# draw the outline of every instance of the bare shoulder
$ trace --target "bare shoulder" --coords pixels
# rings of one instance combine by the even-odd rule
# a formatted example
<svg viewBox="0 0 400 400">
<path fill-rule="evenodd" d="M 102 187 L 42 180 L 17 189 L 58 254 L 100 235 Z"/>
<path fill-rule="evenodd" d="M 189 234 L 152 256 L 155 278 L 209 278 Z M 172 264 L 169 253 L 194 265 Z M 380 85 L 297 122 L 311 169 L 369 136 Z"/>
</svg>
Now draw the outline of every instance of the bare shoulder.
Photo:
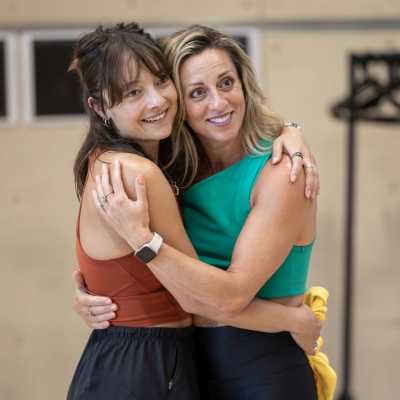
<svg viewBox="0 0 400 400">
<path fill-rule="evenodd" d="M 282 180 L 284 184 L 290 183 L 289 176 L 292 166 L 292 162 L 290 156 L 284 153 L 281 160 L 278 164 L 274 165 L 270 162 L 266 164 L 263 170 L 264 175 L 271 179 Z M 301 169 L 296 183 L 301 181 L 305 179 L 304 169 Z"/>
<path fill-rule="evenodd" d="M 100 159 L 101 162 L 105 162 L 111 164 L 115 161 L 120 161 L 122 169 L 127 173 L 131 174 L 140 175 L 153 175 L 159 173 L 163 174 L 160 169 L 154 162 L 147 158 L 136 154 L 131 153 L 117 152 L 108 152 L 103 154 Z"/>
<path fill-rule="evenodd" d="M 114 152 L 107 155 L 107 162 L 111 163 L 110 167 L 112 168 L 112 163 L 117 160 L 120 161 L 121 165 L 122 177 L 125 183 L 131 182 L 131 185 L 139 174 L 145 177 L 146 182 L 151 182 L 156 183 L 162 181 L 162 182 L 167 181 L 163 173 L 157 164 L 149 159 L 142 156 L 131 153 Z"/>
<path fill-rule="evenodd" d="M 257 181 L 253 191 L 253 199 L 262 198 L 265 196 L 272 196 L 276 199 L 282 196 L 287 196 L 291 197 L 296 201 L 301 201 L 304 197 L 305 174 L 302 169 L 295 183 L 290 183 L 290 173 L 292 165 L 290 157 L 285 154 L 282 157 L 282 161 L 274 166 L 271 162 L 267 162 L 257 179 Z"/>
<path fill-rule="evenodd" d="M 167 184 L 169 188 L 168 182 L 163 173 L 157 164 L 147 158 L 132 153 L 112 152 L 108 152 L 103 155 L 101 161 L 109 164 L 111 171 L 114 161 L 120 161 L 121 167 L 121 175 L 124 186 L 127 193 L 130 197 L 134 198 L 136 197 L 135 190 L 135 178 L 140 175 L 145 178 L 147 188 L 150 192 L 159 185 L 163 186 Z"/>
</svg>

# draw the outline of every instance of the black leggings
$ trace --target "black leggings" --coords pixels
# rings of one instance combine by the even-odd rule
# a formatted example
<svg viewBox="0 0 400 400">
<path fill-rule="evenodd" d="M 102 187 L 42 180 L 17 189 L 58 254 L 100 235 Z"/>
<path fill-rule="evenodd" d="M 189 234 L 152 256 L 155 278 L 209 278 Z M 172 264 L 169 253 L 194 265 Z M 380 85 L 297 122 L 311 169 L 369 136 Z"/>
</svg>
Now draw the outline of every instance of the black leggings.
<svg viewBox="0 0 400 400">
<path fill-rule="evenodd" d="M 67 397 L 68 400 L 160 400 L 164 399 L 173 400 L 199 400 L 199 396 L 194 353 L 194 347 L 193 328 L 143 328 L 111 327 L 104 330 L 92 332 L 75 372 Z"/>
<path fill-rule="evenodd" d="M 196 328 L 197 361 L 201 394 L 201 399 L 214 400 L 316 400 L 317 396 L 313 374 L 306 356 L 293 340 L 288 332 L 272 334 L 251 331 L 230 327 Z"/>
</svg>

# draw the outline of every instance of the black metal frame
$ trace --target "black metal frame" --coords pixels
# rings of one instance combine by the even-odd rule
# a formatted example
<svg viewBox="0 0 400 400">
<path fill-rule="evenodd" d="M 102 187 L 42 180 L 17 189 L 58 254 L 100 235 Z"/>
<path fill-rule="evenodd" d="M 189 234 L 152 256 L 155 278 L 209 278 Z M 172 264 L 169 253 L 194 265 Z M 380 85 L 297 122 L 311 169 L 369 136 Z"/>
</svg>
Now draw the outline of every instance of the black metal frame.
<svg viewBox="0 0 400 400">
<path fill-rule="evenodd" d="M 356 151 L 357 147 L 356 124 L 362 121 L 380 123 L 400 123 L 400 106 L 397 102 L 393 104 L 394 109 L 399 112 L 392 115 L 386 115 L 380 105 L 389 99 L 391 95 L 400 94 L 400 52 L 398 53 L 369 53 L 360 55 L 350 54 L 349 79 L 350 95 L 347 99 L 336 104 L 332 110 L 335 117 L 345 119 L 348 125 L 347 158 L 347 177 L 345 251 L 345 269 L 344 280 L 345 296 L 343 304 L 343 356 L 342 360 L 343 376 L 342 392 L 337 399 L 342 400 L 350 400 L 354 398 L 351 393 L 352 341 L 352 328 L 353 306 L 352 300 L 354 287 L 353 280 L 353 245 L 354 235 L 353 231 L 354 221 L 354 207 L 356 175 Z M 366 95 L 360 102 L 359 90 L 363 83 L 359 77 L 360 71 L 368 74 L 368 67 L 372 64 L 387 68 L 392 74 L 386 86 L 382 86 L 382 91 L 374 93 L 370 91 L 369 95 L 376 95 L 371 102 Z M 364 82 L 369 77 L 364 75 Z"/>
</svg>

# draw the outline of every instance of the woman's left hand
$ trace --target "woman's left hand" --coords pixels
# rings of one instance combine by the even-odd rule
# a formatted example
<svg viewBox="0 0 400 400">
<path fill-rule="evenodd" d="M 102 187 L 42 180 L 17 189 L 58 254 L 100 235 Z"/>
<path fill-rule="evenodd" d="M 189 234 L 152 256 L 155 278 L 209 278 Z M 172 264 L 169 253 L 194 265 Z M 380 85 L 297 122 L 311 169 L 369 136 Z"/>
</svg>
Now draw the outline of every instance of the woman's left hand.
<svg viewBox="0 0 400 400">
<path fill-rule="evenodd" d="M 296 314 L 299 318 L 295 318 L 295 322 L 297 322 L 297 327 L 296 331 L 290 332 L 291 336 L 299 346 L 305 352 L 309 355 L 314 355 L 317 349 L 318 339 L 321 333 L 322 325 L 321 321 L 317 318 L 314 312 L 307 306 L 307 305 L 303 304 L 295 310 Z"/>
<path fill-rule="evenodd" d="M 107 164 L 103 164 L 101 176 L 96 175 L 96 190 L 92 191 L 94 203 L 98 212 L 107 223 L 112 228 L 135 250 L 151 240 L 153 236 L 149 226 L 150 221 L 145 183 L 143 176 L 137 176 L 135 182 L 136 200 L 131 200 L 126 193 L 121 176 L 121 165 L 118 160 L 113 162 L 113 164 L 110 175 Z M 111 181 L 109 178 L 111 174 Z"/>
<path fill-rule="evenodd" d="M 305 196 L 309 199 L 315 199 L 318 194 L 320 189 L 319 174 L 315 158 L 305 142 L 303 134 L 299 128 L 289 127 L 284 127 L 281 135 L 273 141 L 273 145 L 272 164 L 276 164 L 280 162 L 283 153 L 285 152 L 289 154 L 292 160 L 292 167 L 290 175 L 290 181 L 295 182 L 302 167 L 305 169 L 305 176 L 306 180 L 305 191 Z"/>
</svg>

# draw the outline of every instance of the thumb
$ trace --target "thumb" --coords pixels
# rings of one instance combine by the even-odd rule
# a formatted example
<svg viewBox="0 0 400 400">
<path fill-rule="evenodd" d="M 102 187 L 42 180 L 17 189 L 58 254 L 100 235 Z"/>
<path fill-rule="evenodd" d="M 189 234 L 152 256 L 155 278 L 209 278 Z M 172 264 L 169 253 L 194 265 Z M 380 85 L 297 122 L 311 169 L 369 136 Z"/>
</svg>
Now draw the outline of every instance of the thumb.
<svg viewBox="0 0 400 400">
<path fill-rule="evenodd" d="M 76 269 L 76 270 L 73 271 L 73 278 L 77 289 L 84 289 L 84 291 L 86 287 L 84 279 L 82 274 L 81 271 L 80 271 Z"/>
<path fill-rule="evenodd" d="M 143 204 L 147 206 L 148 201 L 147 200 L 147 194 L 145 182 L 145 179 L 143 175 L 139 175 L 136 177 L 135 184 L 136 194 L 137 200 L 138 202 Z"/>
<path fill-rule="evenodd" d="M 272 164 L 274 165 L 278 163 L 281 159 L 283 151 L 283 149 L 282 142 L 278 139 L 277 139 L 273 142 L 272 151 Z"/>
</svg>

